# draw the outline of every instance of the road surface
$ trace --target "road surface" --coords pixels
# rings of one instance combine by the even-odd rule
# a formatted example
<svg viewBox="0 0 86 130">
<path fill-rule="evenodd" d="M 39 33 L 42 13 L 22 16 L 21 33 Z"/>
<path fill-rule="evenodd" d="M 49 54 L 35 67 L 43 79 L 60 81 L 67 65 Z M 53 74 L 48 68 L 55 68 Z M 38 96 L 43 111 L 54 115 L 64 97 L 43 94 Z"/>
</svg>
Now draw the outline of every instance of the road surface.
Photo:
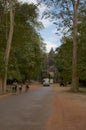
<svg viewBox="0 0 86 130">
<path fill-rule="evenodd" d="M 10 96 L 3 98 L 0 99 L 0 130 L 44 130 L 46 125 L 45 125 L 51 112 L 51 99 L 53 94 L 52 89 L 51 87 L 41 87 L 41 88 L 31 91 L 26 92 L 28 93 L 24 93 L 16 95 Z"/>
<path fill-rule="evenodd" d="M 59 87 L 57 84 L 52 87 L 42 87 L 32 90 L 30 90 L 26 93 L 24 93 L 12 96 L 8 96 L 3 98 L 0 98 L 0 130 L 86 130 L 86 96 L 85 94 L 77 93 L 76 94 L 72 93 L 68 93 L 67 90 L 69 90 L 69 87 Z"/>
</svg>

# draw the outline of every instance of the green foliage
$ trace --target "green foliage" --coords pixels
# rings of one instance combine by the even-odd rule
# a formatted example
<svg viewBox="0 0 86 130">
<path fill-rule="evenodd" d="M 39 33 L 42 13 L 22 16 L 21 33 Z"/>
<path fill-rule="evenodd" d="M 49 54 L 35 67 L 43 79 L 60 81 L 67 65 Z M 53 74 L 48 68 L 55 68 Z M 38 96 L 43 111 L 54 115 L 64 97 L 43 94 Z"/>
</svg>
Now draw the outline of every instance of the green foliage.
<svg viewBox="0 0 86 130">
<path fill-rule="evenodd" d="M 5 63 L 4 59 L 6 46 L 7 41 L 8 37 L 9 27 L 9 10 L 6 4 L 7 3 L 8 5 L 7 1 L 3 0 L 0 0 L 0 66 L 1 70 L 0 71 L 0 75 L 4 75 L 5 71 Z"/>
<path fill-rule="evenodd" d="M 23 80 L 27 78 L 32 79 L 36 78 L 37 76 L 40 72 L 42 66 L 42 62 L 44 51 L 44 44 L 42 39 L 37 31 L 37 29 L 41 28 L 42 26 L 42 25 L 38 20 L 38 10 L 37 6 L 33 4 L 21 3 L 16 2 L 15 7 L 15 17 L 14 28 L 14 32 L 13 36 L 11 49 L 9 62 L 8 71 L 8 78 L 15 78 L 19 80 L 23 79 Z M 9 22 L 9 17 L 8 12 L 6 9 L 4 12 L 4 8 L 5 8 L 4 6 L 2 11 L 3 13 L 3 18 L 0 24 L 1 25 L 0 32 L 0 75 L 1 77 L 4 72 L 4 55 L 6 44 L 6 37 L 8 36 Z M 3 5 L 1 4 L 0 4 L 1 7 Z"/>
<path fill-rule="evenodd" d="M 36 31 L 35 27 L 39 26 L 38 25 L 37 16 L 38 18 L 37 7 L 34 5 L 22 4 L 22 6 L 19 2 L 16 6 L 15 21 L 14 31 L 13 40 L 11 51 L 10 61 L 8 75 L 9 73 L 9 77 L 11 77 L 19 79 L 24 79 L 28 78 L 31 79 L 36 78 L 38 74 L 40 71 L 42 63 L 42 47 L 43 43 L 41 38 L 37 31 Z"/>
<path fill-rule="evenodd" d="M 57 68 L 59 72 L 59 76 L 61 76 L 59 78 L 64 80 L 64 82 L 69 81 L 71 81 L 72 73 L 71 74 L 72 70 L 72 40 L 73 39 L 69 38 L 66 37 L 62 39 L 63 43 L 64 44 L 60 45 L 62 46 L 57 49 L 56 58 L 56 62 Z"/>
<path fill-rule="evenodd" d="M 86 21 L 85 23 L 86 19 L 86 6 L 85 6 L 82 4 L 81 3 L 79 10 L 79 16 L 78 31 L 78 35 L 79 33 L 78 38 L 78 71 L 79 79 L 83 81 L 86 81 L 86 44 L 85 46 L 86 40 Z M 61 42 L 63 43 L 62 46 L 57 49 L 56 58 L 56 63 L 59 70 L 60 76 L 64 78 L 66 81 L 69 80 L 67 81 L 71 80 L 71 76 L 72 62 L 72 38 L 70 37 L 64 37 Z M 70 30 L 71 32 L 71 27 Z"/>
<path fill-rule="evenodd" d="M 79 11 L 78 28 L 78 72 L 79 80 L 82 81 L 86 81 L 86 44 L 85 46 L 86 40 L 86 8 L 85 3 L 86 5 L 86 0 L 84 3 L 84 0 L 82 4 L 80 3 Z M 73 51 L 72 46 L 72 35 L 67 37 L 66 36 L 63 38 L 61 42 L 62 42 L 62 43 L 61 47 L 58 48 L 56 54 L 56 64 L 60 74 L 59 74 L 61 79 L 62 77 L 64 80 L 65 81 L 71 81 L 72 73 L 71 75 L 72 67 L 72 49 Z M 72 26 L 70 26 L 70 32 L 73 32 L 72 31 Z M 68 33 L 70 34 L 72 33 L 70 33 Z"/>
<path fill-rule="evenodd" d="M 47 9 L 44 11 L 43 16 L 46 20 L 47 18 L 53 21 L 54 24 L 56 25 L 58 32 L 58 34 L 60 29 L 61 30 L 62 31 L 64 31 L 65 28 L 66 31 L 66 28 L 71 28 L 69 27 L 73 25 L 73 8 L 72 1 L 70 0 L 38 0 L 41 5 L 41 3 L 45 4 Z M 63 30 L 62 27 L 64 28 Z M 58 30 L 58 27 L 59 29 L 59 30 Z"/>
<path fill-rule="evenodd" d="M 83 80 L 86 81 L 86 47 L 85 43 L 81 43 L 80 42 L 79 47 L 78 58 L 79 56 L 78 61 L 78 67 L 79 79 L 83 81 Z M 86 43 L 86 40 L 85 41 Z"/>
<path fill-rule="evenodd" d="M 71 75 L 72 67 L 72 39 L 70 37 L 66 37 L 62 39 L 62 43 L 63 43 L 58 49 L 57 47 L 56 58 L 56 63 L 60 76 L 60 78 L 63 78 L 64 82 L 67 81 L 71 81 L 71 79 L 72 73 Z M 78 39 L 79 39 L 78 48 L 78 72 L 79 80 L 82 81 L 86 81 L 86 47 L 85 43 L 86 41 L 86 37 L 83 36 L 82 33 L 80 33 L 80 35 Z M 84 32 L 83 34 L 86 34 L 85 28 L 84 31 L 82 28 L 82 30 L 80 29 L 81 32 Z M 83 26 L 83 23 L 80 24 Z"/>
<path fill-rule="evenodd" d="M 79 11 L 79 20 L 78 27 L 79 29 L 78 30 L 79 34 L 78 39 L 78 48 L 79 46 L 78 54 L 78 58 L 79 56 L 78 61 L 78 71 L 80 80 L 84 81 L 82 80 L 86 81 L 86 5 L 85 7 L 86 2 L 85 0 L 84 4 L 81 5 Z"/>
<path fill-rule="evenodd" d="M 3 51 L 0 51 L 0 77 L 3 76 L 4 72 L 4 61 L 3 58 L 4 60 L 4 55 Z"/>
</svg>

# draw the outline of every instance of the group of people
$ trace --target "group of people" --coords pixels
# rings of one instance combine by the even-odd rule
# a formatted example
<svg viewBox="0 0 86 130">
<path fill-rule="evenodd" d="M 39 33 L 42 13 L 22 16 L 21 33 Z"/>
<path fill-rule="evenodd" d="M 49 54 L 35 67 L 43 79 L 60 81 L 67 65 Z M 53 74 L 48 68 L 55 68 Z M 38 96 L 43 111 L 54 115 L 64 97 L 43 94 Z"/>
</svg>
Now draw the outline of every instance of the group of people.
<svg viewBox="0 0 86 130">
<path fill-rule="evenodd" d="M 15 94 L 18 92 L 21 93 L 24 86 L 26 88 L 24 89 L 26 93 L 28 91 L 29 87 L 29 81 L 27 79 L 24 84 L 21 82 L 14 81 L 12 85 L 12 93 Z"/>
</svg>

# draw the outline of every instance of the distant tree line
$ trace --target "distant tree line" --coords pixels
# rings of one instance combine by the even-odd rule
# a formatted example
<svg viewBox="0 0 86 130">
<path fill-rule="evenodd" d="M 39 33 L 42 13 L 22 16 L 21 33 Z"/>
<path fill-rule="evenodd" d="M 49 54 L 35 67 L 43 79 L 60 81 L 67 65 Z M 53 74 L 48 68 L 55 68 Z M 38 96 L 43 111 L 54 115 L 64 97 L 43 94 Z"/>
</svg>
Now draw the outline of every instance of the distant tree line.
<svg viewBox="0 0 86 130">
<path fill-rule="evenodd" d="M 53 21 L 54 24 L 56 25 L 57 31 L 56 33 L 58 34 L 62 29 L 62 33 L 64 33 L 65 38 L 64 36 L 63 44 L 65 41 L 65 44 L 60 47 L 57 52 L 58 58 L 59 59 L 55 59 L 58 61 L 58 64 L 57 64 L 60 68 L 59 67 L 60 73 L 61 78 L 62 76 L 62 81 L 64 76 L 70 78 L 71 80 L 71 91 L 76 92 L 80 91 L 79 90 L 79 83 L 81 70 L 82 70 L 80 66 L 83 66 L 78 64 L 81 62 L 85 62 L 83 58 L 83 61 L 79 61 L 80 57 L 79 56 L 79 52 L 78 52 L 80 48 L 79 46 L 84 46 L 80 44 L 83 44 L 84 44 L 85 40 L 84 38 L 85 36 L 83 36 L 83 43 L 80 37 L 81 33 L 79 28 L 81 27 L 83 33 L 83 29 L 85 30 L 85 28 L 82 27 L 82 23 L 83 24 L 86 26 L 85 23 L 85 19 L 83 23 L 83 18 L 85 18 L 86 14 L 86 9 L 85 4 L 86 6 L 86 1 L 80 0 L 46 0 L 37 0 L 39 3 L 40 5 L 41 3 L 45 4 L 47 9 L 44 11 L 43 16 L 46 20 L 48 18 Z M 69 61 L 66 62 L 66 59 L 69 57 L 66 52 L 67 52 L 66 49 L 68 50 L 70 57 Z M 66 44 L 67 44 L 70 43 L 69 48 L 68 48 Z M 69 36 L 70 31 L 71 29 L 71 36 Z M 64 51 L 61 49 L 65 48 Z M 67 75 L 68 72 L 69 77 Z M 69 66 L 69 68 L 66 67 Z M 65 71 L 65 72 L 63 71 L 64 69 Z M 70 53 L 69 51 L 70 48 Z M 85 33 L 83 34 L 85 35 Z M 67 37 L 68 35 L 68 39 Z M 64 63 L 66 64 L 63 64 Z"/>
<path fill-rule="evenodd" d="M 72 33 L 72 26 L 69 30 L 68 34 L 69 32 L 69 35 L 67 36 L 65 35 L 62 39 L 61 41 L 62 45 L 58 48 L 56 50 L 56 64 L 59 71 L 59 75 L 61 80 L 62 78 L 64 83 L 65 83 L 69 81 L 70 82 L 72 82 L 72 52 L 73 48 Z M 79 82 L 82 86 L 86 86 L 86 7 L 85 5 L 81 5 L 79 9 L 79 14 L 78 29 L 78 74 Z"/>
</svg>

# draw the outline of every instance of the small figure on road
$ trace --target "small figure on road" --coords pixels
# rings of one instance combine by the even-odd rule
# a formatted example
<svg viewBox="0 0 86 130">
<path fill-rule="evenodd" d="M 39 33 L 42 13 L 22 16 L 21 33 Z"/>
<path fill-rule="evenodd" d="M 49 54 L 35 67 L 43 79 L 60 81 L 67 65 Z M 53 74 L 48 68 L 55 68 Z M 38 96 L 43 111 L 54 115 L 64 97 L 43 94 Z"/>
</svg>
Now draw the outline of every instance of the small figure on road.
<svg viewBox="0 0 86 130">
<path fill-rule="evenodd" d="M 12 94 L 16 93 L 15 92 L 15 87 L 12 83 Z"/>
<path fill-rule="evenodd" d="M 26 80 L 25 85 L 25 92 L 27 92 L 29 88 L 29 82 L 30 81 Z"/>
<path fill-rule="evenodd" d="M 17 90 L 17 81 L 14 81 L 12 85 L 12 93 L 15 94 L 16 94 Z"/>
<path fill-rule="evenodd" d="M 19 93 L 23 92 L 22 91 L 22 82 L 19 82 L 18 85 Z"/>
</svg>

